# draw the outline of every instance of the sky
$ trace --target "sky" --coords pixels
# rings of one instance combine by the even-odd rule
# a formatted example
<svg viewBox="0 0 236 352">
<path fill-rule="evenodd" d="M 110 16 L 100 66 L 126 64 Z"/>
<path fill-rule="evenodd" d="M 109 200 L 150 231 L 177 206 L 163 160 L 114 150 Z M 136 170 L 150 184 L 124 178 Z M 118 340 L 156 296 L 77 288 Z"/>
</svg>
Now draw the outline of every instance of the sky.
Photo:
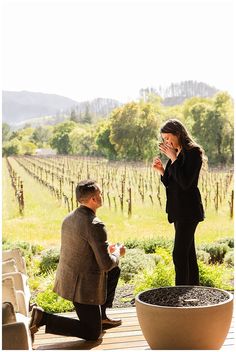
<svg viewBox="0 0 236 352">
<path fill-rule="evenodd" d="M 170 84 L 187 80 L 194 80 L 206 83 L 221 90 L 227 90 L 230 94 L 234 93 L 234 59 L 233 44 L 235 39 L 233 24 L 234 17 L 233 0 L 171 0 L 118 0 L 100 1 L 60 0 L 2 0 L 2 90 L 19 91 L 24 90 L 62 95 L 78 101 L 90 100 L 99 97 L 116 99 L 122 102 L 137 99 L 141 88 L 152 87 L 166 87 Z"/>
</svg>

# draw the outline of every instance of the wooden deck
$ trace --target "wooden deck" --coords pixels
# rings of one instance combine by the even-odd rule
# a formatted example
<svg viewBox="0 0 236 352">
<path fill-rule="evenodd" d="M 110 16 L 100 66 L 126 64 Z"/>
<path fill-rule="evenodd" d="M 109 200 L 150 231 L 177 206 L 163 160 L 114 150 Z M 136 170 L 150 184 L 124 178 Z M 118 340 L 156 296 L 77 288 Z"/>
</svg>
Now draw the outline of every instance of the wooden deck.
<svg viewBox="0 0 236 352">
<path fill-rule="evenodd" d="M 130 308 L 120 309 L 112 309 L 108 310 L 108 315 L 111 317 L 118 317 L 122 319 L 123 323 L 121 326 L 104 331 L 99 340 L 95 342 L 90 342 L 74 337 L 69 337 L 47 334 L 44 333 L 45 328 L 43 326 L 35 335 L 35 341 L 32 349 L 43 350 L 72 350 L 76 349 L 81 350 L 87 350 L 91 349 L 98 350 L 127 350 L 131 349 L 136 350 L 148 350 L 150 349 L 142 334 L 138 321 L 135 307 Z M 233 351 L 235 344 L 235 336 L 234 317 L 233 319 L 230 330 L 221 351 Z M 77 313 L 73 312 L 72 313 L 63 314 L 63 315 L 75 318 Z"/>
</svg>

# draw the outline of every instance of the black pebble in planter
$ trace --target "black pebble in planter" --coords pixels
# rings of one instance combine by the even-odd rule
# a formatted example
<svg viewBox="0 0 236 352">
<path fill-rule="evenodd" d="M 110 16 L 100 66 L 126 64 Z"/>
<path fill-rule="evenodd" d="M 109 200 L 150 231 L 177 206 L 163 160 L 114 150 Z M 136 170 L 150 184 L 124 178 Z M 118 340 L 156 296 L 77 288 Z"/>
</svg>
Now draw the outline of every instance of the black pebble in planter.
<svg viewBox="0 0 236 352">
<path fill-rule="evenodd" d="M 214 288 L 199 286 L 176 286 L 172 287 L 163 287 L 142 292 L 137 295 L 135 299 L 138 320 L 144 336 L 148 343 L 151 349 L 170 349 L 174 350 L 181 349 L 197 350 L 204 349 L 220 349 L 224 342 L 231 324 L 233 309 L 233 296 L 226 291 Z"/>
</svg>

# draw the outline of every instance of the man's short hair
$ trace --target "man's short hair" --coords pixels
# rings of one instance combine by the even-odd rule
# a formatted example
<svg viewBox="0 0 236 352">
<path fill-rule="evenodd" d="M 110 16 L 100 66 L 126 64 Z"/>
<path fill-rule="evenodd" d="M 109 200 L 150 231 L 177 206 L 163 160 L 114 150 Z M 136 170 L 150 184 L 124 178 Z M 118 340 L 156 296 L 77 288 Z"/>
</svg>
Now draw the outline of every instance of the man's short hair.
<svg viewBox="0 0 236 352">
<path fill-rule="evenodd" d="M 95 192 L 99 190 L 99 187 L 96 181 L 95 180 L 91 180 L 87 179 L 89 180 L 84 180 L 78 183 L 76 187 L 76 197 L 77 201 L 81 203 L 81 202 L 86 201 L 94 195 Z"/>
</svg>

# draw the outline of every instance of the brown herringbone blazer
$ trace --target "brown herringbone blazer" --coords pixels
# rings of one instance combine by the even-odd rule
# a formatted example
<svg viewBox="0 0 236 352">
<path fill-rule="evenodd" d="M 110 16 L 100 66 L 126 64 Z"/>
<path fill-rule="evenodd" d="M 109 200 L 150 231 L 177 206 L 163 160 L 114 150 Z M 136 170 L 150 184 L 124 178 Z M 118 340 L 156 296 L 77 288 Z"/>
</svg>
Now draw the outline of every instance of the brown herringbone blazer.
<svg viewBox="0 0 236 352">
<path fill-rule="evenodd" d="M 61 236 L 61 244 L 60 257 L 55 280 L 54 291 L 62 297 L 71 301 L 84 304 L 99 305 L 103 304 L 106 299 L 106 281 L 107 271 L 118 265 L 119 257 L 113 254 L 109 254 L 108 250 L 107 233 L 104 224 L 97 218 L 95 214 L 90 208 L 82 205 L 67 216 L 62 223 Z"/>
</svg>

